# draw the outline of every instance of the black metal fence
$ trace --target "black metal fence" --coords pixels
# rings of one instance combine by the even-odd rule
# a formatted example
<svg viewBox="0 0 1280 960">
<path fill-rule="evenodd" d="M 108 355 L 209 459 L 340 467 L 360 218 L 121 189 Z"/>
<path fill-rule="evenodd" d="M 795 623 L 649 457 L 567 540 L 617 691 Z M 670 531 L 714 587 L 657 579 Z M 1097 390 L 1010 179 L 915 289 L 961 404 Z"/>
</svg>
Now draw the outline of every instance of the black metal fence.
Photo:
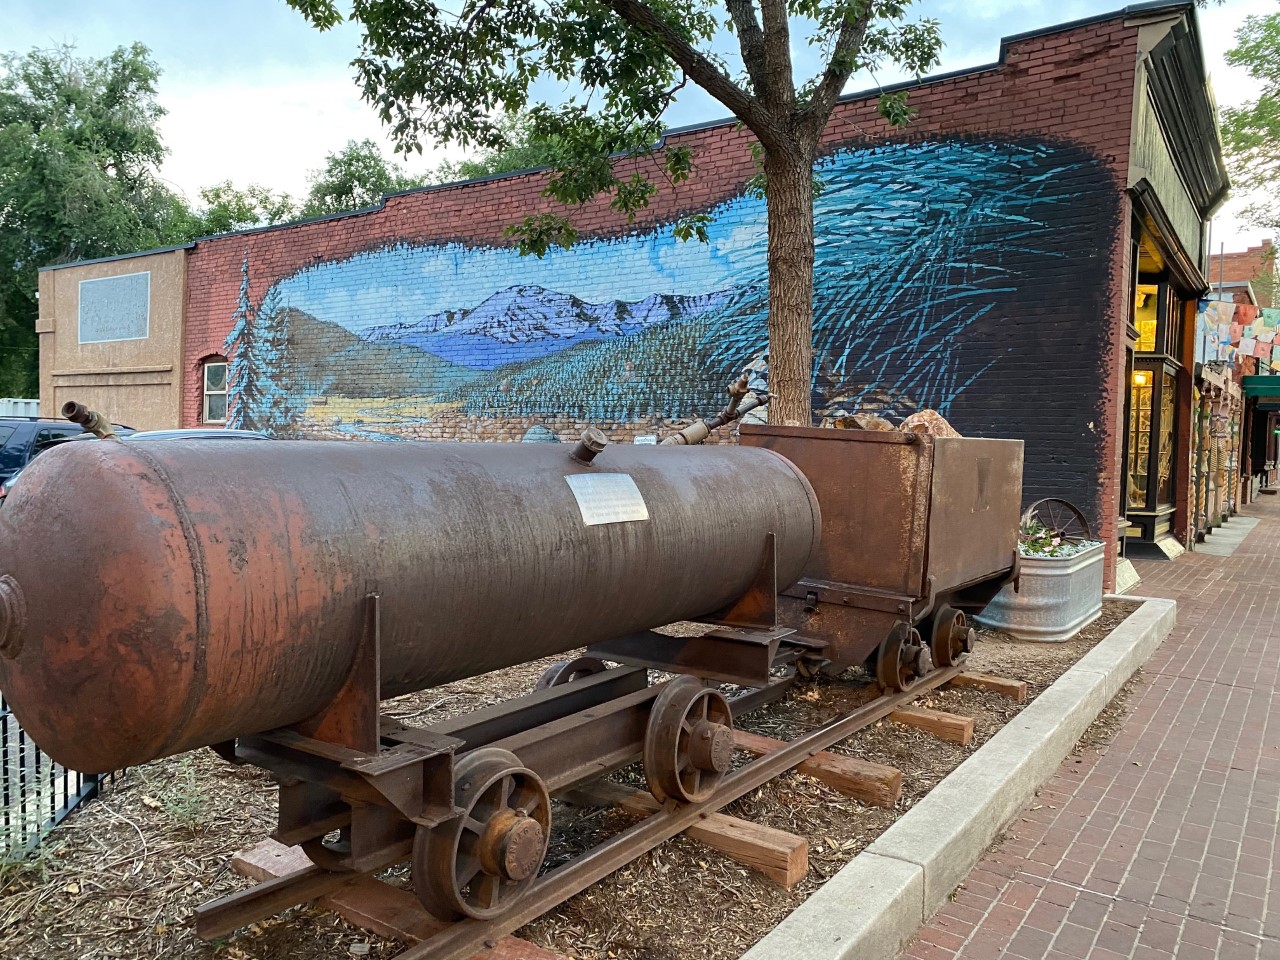
<svg viewBox="0 0 1280 960">
<path fill-rule="evenodd" d="M 60 822 L 81 803 L 97 794 L 102 777 L 68 770 L 44 754 L 23 730 L 0 693 L 0 862 L 21 858 L 37 846 L 47 831 Z"/>
</svg>

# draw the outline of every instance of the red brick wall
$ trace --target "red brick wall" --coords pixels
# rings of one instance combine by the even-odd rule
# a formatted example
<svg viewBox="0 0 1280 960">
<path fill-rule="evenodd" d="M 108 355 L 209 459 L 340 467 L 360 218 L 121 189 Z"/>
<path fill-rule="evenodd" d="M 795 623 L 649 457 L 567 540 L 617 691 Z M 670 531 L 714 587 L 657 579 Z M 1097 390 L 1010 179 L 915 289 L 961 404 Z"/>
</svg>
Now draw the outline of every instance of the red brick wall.
<svg viewBox="0 0 1280 960">
<path fill-rule="evenodd" d="M 309 264 L 400 241 L 461 241 L 475 244 L 508 245 L 502 230 L 530 213 L 558 207 L 540 196 L 546 177 L 536 173 L 486 182 L 438 188 L 390 198 L 381 210 L 293 226 L 229 235 L 199 242 L 189 254 L 185 354 L 188 389 L 183 412 L 183 425 L 198 423 L 200 405 L 195 374 L 202 358 L 221 352 L 236 304 L 242 259 L 247 251 L 258 274 L 280 277 Z M 1117 19 L 1010 44 L 1001 66 L 923 85 L 911 93 L 911 104 L 919 113 L 909 132 L 914 137 L 984 134 L 1036 134 L 1060 137 L 1090 148 L 1113 167 L 1119 188 L 1127 171 L 1136 42 L 1136 31 Z M 571 213 L 583 235 L 609 236 L 655 224 L 734 196 L 754 172 L 748 132 L 730 123 L 669 137 L 669 143 L 694 147 L 697 175 L 676 188 L 664 187 L 634 225 L 625 223 L 601 200 Z M 897 135 L 876 113 L 875 97 L 840 104 L 824 136 L 826 145 L 873 142 Z M 1112 320 L 1123 324 L 1123 311 L 1118 308 Z M 1123 256 L 1117 257 L 1116 269 L 1124 270 Z"/>
<path fill-rule="evenodd" d="M 1239 251 L 1210 255 L 1207 279 L 1211 285 L 1221 282 L 1252 282 L 1261 275 L 1268 274 L 1274 276 L 1276 271 L 1276 249 L 1270 239 L 1266 239 L 1261 244 Z M 1261 286 L 1254 286 L 1259 306 L 1272 308 L 1276 305 Z M 1244 302 L 1241 293 L 1232 298 L 1238 302 Z"/>
<path fill-rule="evenodd" d="M 824 137 L 824 148 L 882 143 L 888 140 L 1035 136 L 1082 148 L 1105 164 L 1114 181 L 1116 202 L 1105 215 L 1113 218 L 1110 246 L 1071 252 L 1088 263 L 1092 297 L 1102 287 L 1102 348 L 1089 383 L 1054 383 L 1051 371 L 1031 370 L 1004 384 L 1011 404 L 1045 390 L 1079 391 L 1098 400 L 1089 422 L 1101 495 L 1091 511 L 1100 523 L 1099 536 L 1114 542 L 1124 385 L 1124 349 L 1127 314 L 1129 219 L 1126 184 L 1137 51 L 1137 30 L 1117 18 L 1008 43 L 999 65 L 922 84 L 911 91 L 911 106 L 919 113 L 907 132 L 891 130 L 877 115 L 875 96 L 839 104 Z M 397 243 L 459 243 L 505 247 L 504 229 L 530 213 L 557 207 L 540 196 L 546 176 L 536 173 L 489 181 L 430 189 L 388 199 L 382 209 L 295 226 L 268 229 L 200 241 L 190 253 L 188 270 L 183 425 L 196 425 L 201 413 L 199 367 L 202 358 L 222 353 L 236 307 L 243 258 L 250 257 L 253 277 L 282 278 L 310 265 Z M 642 230 L 736 197 L 754 171 L 749 134 L 731 122 L 669 136 L 668 143 L 694 148 L 696 175 L 678 187 L 663 187 L 633 225 L 622 220 L 601 200 L 570 213 L 582 236 L 611 237 Z M 1084 424 L 1046 421 L 1035 426 L 1045 447 L 1071 452 Z M 1046 297 L 1071 297 L 1073 291 L 1050 285 Z M 1063 331 L 1065 349 L 1079 348 L 1070 331 Z M 1113 558 L 1108 558 L 1107 583 L 1112 582 Z"/>
</svg>

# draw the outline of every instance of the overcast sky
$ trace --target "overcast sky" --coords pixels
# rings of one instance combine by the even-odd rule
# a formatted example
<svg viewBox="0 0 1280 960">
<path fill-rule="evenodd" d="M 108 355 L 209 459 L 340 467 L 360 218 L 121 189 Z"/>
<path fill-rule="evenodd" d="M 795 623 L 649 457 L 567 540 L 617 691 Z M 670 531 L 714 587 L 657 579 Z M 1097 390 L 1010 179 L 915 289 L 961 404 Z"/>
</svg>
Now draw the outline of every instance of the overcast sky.
<svg viewBox="0 0 1280 960">
<path fill-rule="evenodd" d="M 375 138 L 392 149 L 372 108 L 360 100 L 349 62 L 359 49 L 359 30 L 347 24 L 322 35 L 280 0 L 0 0 L 0 49 L 19 50 L 74 42 L 82 55 L 103 56 L 116 46 L 139 41 L 148 46 L 164 72 L 159 85 L 160 102 L 169 111 L 160 127 L 170 153 L 161 174 L 192 201 L 201 187 L 229 179 L 239 184 L 256 183 L 300 196 L 307 190 L 307 173 L 351 139 Z M 1113 0 L 922 0 L 913 10 L 940 19 L 946 45 L 941 70 L 959 69 L 996 61 L 1001 37 L 1120 8 Z M 1228 0 L 1203 12 L 1200 19 L 1207 66 L 1219 105 L 1233 105 L 1257 94 L 1248 77 L 1222 62 L 1245 15 L 1275 12 L 1278 0 Z M 1223 240 L 1230 251 L 1259 241 L 1265 234 L 1246 227 L 1232 216 L 1241 203 L 1232 200 L 1220 213 L 1214 229 L 1214 248 Z M 699 91 L 692 91 L 668 115 L 673 126 L 721 118 L 726 111 Z M 425 147 L 423 156 L 406 165 L 413 171 L 427 169 L 458 153 Z M 859 77 L 849 89 L 869 87 L 871 78 Z"/>
</svg>

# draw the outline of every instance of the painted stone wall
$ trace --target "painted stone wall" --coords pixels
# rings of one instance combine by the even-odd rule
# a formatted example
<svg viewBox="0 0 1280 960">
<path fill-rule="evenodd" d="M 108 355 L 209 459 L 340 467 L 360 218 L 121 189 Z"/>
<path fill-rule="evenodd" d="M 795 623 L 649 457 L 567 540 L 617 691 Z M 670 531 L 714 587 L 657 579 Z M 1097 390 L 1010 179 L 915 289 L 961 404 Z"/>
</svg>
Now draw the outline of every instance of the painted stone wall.
<svg viewBox="0 0 1280 960">
<path fill-rule="evenodd" d="M 186 423 L 199 419 L 199 366 L 211 356 L 232 358 L 232 422 L 307 437 L 520 439 L 532 426 L 569 438 L 592 423 L 621 441 L 715 411 L 727 383 L 747 368 L 760 383 L 767 376 L 765 204 L 744 190 L 754 170 L 745 133 L 723 124 L 672 135 L 668 141 L 694 147 L 698 170 L 693 180 L 660 193 L 644 217 L 628 225 L 599 202 L 576 214 L 582 242 L 541 259 L 519 258 L 502 240 L 503 227 L 551 203 L 540 196 L 543 175 L 530 174 L 391 197 L 379 211 L 203 241 L 190 253 L 188 271 Z M 872 409 L 896 419 L 924 406 L 939 409 L 967 434 L 1025 439 L 1027 498 L 1065 494 L 1103 523 L 1114 513 L 1097 491 L 1115 454 L 1111 373 L 1122 337 L 1127 213 L 1123 201 L 1135 60 L 1134 31 L 1117 18 L 1008 43 L 999 65 L 923 84 L 911 96 L 919 115 L 909 140 L 890 141 L 870 99 L 843 103 L 828 129 L 817 208 L 814 407 L 824 415 Z M 708 209 L 716 216 L 708 244 L 675 242 L 670 225 L 679 214 Z"/>
</svg>

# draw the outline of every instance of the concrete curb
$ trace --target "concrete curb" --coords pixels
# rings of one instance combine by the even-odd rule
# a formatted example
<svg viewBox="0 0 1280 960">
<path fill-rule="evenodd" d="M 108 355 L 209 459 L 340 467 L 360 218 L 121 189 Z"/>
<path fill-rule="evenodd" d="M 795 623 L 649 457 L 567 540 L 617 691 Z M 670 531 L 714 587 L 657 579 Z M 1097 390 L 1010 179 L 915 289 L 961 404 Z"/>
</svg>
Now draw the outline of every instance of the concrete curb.
<svg viewBox="0 0 1280 960">
<path fill-rule="evenodd" d="M 986 849 L 1032 799 L 1036 790 L 1050 777 L 1100 711 L 1169 634 L 1175 622 L 1176 604 L 1169 600 L 1126 596 L 1119 599 L 1144 601 L 1140 607 L 900 819 L 740 959 L 745 960 L 892 960 L 970 872 Z"/>
</svg>

